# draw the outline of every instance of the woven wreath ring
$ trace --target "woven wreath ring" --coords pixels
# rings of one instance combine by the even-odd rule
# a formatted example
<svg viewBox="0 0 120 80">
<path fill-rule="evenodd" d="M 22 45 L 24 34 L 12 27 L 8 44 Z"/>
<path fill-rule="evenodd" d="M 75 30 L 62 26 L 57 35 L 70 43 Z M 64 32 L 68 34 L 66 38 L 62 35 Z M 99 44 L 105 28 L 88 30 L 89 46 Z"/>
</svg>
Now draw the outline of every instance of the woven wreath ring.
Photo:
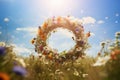
<svg viewBox="0 0 120 80">
<path fill-rule="evenodd" d="M 75 60 L 82 56 L 88 45 L 87 41 L 87 37 L 89 37 L 90 35 L 91 34 L 87 34 L 87 36 L 84 33 L 84 28 L 81 23 L 80 20 L 73 17 L 68 16 L 66 17 L 56 17 L 50 18 L 45 21 L 42 26 L 39 26 L 38 31 L 37 38 L 34 38 L 35 51 L 39 54 L 40 54 L 47 56 L 45 57 L 51 60 L 54 60 L 59 59 L 57 60 L 61 59 L 59 60 L 75 59 Z M 60 54 L 56 51 L 58 50 L 54 50 L 48 46 L 47 41 L 47 40 L 49 37 L 52 31 L 53 33 L 55 29 L 58 29 L 56 28 L 61 28 L 66 29 L 72 32 L 72 33 L 76 36 L 71 38 L 76 42 L 74 43 L 76 43 L 74 47 L 67 51 L 68 52 L 62 51 L 64 52 Z"/>
</svg>

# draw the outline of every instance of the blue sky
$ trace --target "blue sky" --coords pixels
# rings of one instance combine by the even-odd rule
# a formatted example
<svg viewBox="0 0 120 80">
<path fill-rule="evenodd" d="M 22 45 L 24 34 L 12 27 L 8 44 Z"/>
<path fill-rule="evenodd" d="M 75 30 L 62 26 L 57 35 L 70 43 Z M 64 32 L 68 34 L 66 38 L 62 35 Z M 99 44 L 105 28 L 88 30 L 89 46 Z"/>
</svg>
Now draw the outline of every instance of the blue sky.
<svg viewBox="0 0 120 80">
<path fill-rule="evenodd" d="M 44 20 L 48 18 L 48 17 L 57 16 L 64 16 L 71 15 L 77 18 L 81 18 L 79 19 L 91 17 L 93 20 L 94 18 L 94 22 L 89 22 L 88 24 L 84 24 L 85 32 L 90 31 L 95 34 L 89 38 L 89 42 L 91 45 L 92 46 L 88 52 L 89 55 L 94 55 L 99 51 L 100 47 L 99 43 L 102 41 L 110 39 L 111 41 L 112 39 L 113 41 L 115 32 L 120 31 L 120 4 L 119 6 L 120 0 L 0 0 L 0 41 L 6 41 L 6 39 L 10 40 L 12 44 L 16 44 L 15 45 L 20 47 L 19 50 L 21 50 L 24 48 L 25 51 L 20 51 L 22 55 L 23 55 L 28 52 L 34 52 L 33 48 L 33 45 L 30 44 L 30 40 L 37 35 L 34 33 L 35 29 L 44 22 Z M 55 36 L 55 37 L 59 40 L 59 37 Z M 8 22 L 5 20 L 8 19 Z M 30 51 L 28 50 L 29 48 L 30 50 Z M 33 29 L 33 33 L 32 31 Z"/>
</svg>

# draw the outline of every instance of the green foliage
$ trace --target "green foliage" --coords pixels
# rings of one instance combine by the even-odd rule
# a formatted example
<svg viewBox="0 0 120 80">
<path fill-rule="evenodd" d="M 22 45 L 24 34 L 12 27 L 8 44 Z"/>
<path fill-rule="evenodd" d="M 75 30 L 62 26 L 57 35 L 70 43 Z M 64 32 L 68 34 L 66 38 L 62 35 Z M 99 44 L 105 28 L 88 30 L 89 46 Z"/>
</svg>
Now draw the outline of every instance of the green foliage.
<svg viewBox="0 0 120 80">
<path fill-rule="evenodd" d="M 106 79 L 107 80 L 120 80 L 120 75 L 119 77 L 120 71 L 120 34 L 118 31 L 115 36 L 116 36 L 116 40 L 115 41 L 112 45 L 111 54 L 110 52 L 111 56 L 111 59 L 107 62 L 106 67 L 106 71 L 108 75 Z"/>
<path fill-rule="evenodd" d="M 13 51 L 13 47 L 11 46 L 7 47 L 5 46 L 6 51 L 5 55 L 0 56 L 0 72 L 4 72 L 5 73 L 10 75 L 8 76 L 12 79 L 10 80 L 85 80 L 85 77 L 82 75 L 86 73 L 86 72 L 84 68 L 85 67 L 85 63 L 82 63 L 82 59 L 81 59 L 76 62 L 71 61 L 73 60 L 63 63 L 56 63 L 45 59 L 41 59 L 43 58 L 41 57 L 30 55 L 30 57 L 28 57 L 24 58 L 20 56 L 16 56 L 14 52 Z M 27 70 L 27 74 L 24 76 L 19 75 L 21 74 L 16 74 L 13 70 L 14 66 L 17 66 L 15 65 L 23 67 Z M 25 63 L 26 66 L 23 66 L 23 63 Z M 24 62 L 22 62 L 23 60 Z"/>
<path fill-rule="evenodd" d="M 120 54 L 118 55 L 117 56 L 117 60 L 109 60 L 107 64 L 106 65 L 106 70 L 108 74 L 107 80 L 120 80 L 120 75 L 119 77 L 120 71 Z"/>
<path fill-rule="evenodd" d="M 110 56 L 111 58 L 107 62 L 105 65 L 98 66 L 94 66 L 92 65 L 96 62 L 97 58 L 86 56 L 84 55 L 83 57 L 79 58 L 76 60 L 69 60 L 62 63 L 53 61 L 52 60 L 48 60 L 43 56 L 37 56 L 31 55 L 28 57 L 26 57 L 16 56 L 16 53 L 14 53 L 13 48 L 12 46 L 1 46 L 5 48 L 5 54 L 2 48 L 1 47 L 0 60 L 0 73 L 4 73 L 8 74 L 10 78 L 10 80 L 120 80 L 120 75 L 119 77 L 120 71 L 120 39 L 119 41 L 120 35 L 117 33 L 115 42 L 114 42 L 108 46 L 109 42 L 101 43 L 102 49 L 101 49 L 99 54 L 97 57 L 99 57 Z M 20 67 L 25 69 L 26 72 L 27 70 L 27 74 L 24 75 L 18 74 L 14 71 L 13 70 L 15 66 L 20 66 Z M 113 48 L 108 49 L 109 46 Z M 100 53 L 104 53 L 104 55 L 101 55 Z M 0 75 L 1 78 L 1 74 Z"/>
</svg>

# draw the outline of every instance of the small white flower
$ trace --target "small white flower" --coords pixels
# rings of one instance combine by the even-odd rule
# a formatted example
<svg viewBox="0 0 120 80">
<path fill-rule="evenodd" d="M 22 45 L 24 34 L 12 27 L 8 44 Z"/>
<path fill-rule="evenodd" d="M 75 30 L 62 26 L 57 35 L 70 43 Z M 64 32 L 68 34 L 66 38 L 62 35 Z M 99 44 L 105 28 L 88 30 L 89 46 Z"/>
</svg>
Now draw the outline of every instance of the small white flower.
<svg viewBox="0 0 120 80">
<path fill-rule="evenodd" d="M 5 46 L 5 42 L 0 42 L 0 46 L 4 47 Z"/>
<path fill-rule="evenodd" d="M 70 71 L 70 68 L 68 68 L 67 71 Z"/>
<path fill-rule="evenodd" d="M 89 75 L 87 74 L 83 74 L 84 75 L 82 75 L 84 79 L 85 77 Z"/>
<path fill-rule="evenodd" d="M 43 55 L 42 54 L 38 54 L 39 57 Z"/>
<path fill-rule="evenodd" d="M 60 70 L 61 69 L 57 69 L 56 72 L 59 72 Z"/>
<path fill-rule="evenodd" d="M 17 58 L 14 59 L 19 62 L 23 67 L 26 67 L 26 65 L 23 59 Z"/>
<path fill-rule="evenodd" d="M 79 38 L 75 40 L 80 41 L 81 41 L 81 38 Z"/>
<path fill-rule="evenodd" d="M 79 76 L 79 73 L 76 69 L 73 74 L 76 76 Z"/>
<path fill-rule="evenodd" d="M 98 57 L 98 59 L 95 64 L 92 65 L 94 66 L 101 66 L 106 64 L 106 63 L 110 58 L 110 56 L 106 56 L 104 57 Z"/>
<path fill-rule="evenodd" d="M 77 51 L 81 51 L 82 49 L 82 47 L 79 47 L 75 50 Z"/>
<path fill-rule="evenodd" d="M 72 16 L 69 17 L 70 20 L 74 20 L 76 18 Z"/>
</svg>

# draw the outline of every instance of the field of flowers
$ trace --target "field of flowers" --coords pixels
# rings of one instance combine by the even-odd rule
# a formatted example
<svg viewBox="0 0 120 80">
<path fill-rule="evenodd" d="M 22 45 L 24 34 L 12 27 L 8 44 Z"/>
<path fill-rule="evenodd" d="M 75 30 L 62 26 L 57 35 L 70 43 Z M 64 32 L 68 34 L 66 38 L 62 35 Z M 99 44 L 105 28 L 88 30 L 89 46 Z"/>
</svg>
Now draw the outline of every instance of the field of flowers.
<svg viewBox="0 0 120 80">
<path fill-rule="evenodd" d="M 17 56 L 15 52 L 13 50 L 14 46 L 8 45 L 3 42 L 0 42 L 0 80 L 120 80 L 120 75 L 119 77 L 120 71 L 120 32 L 116 32 L 115 39 L 114 41 L 106 41 L 101 43 L 101 48 L 99 52 L 98 50 L 98 54 L 96 57 L 92 57 L 85 55 L 81 57 L 76 60 L 70 60 L 63 62 L 54 62 L 50 60 L 47 60 L 44 55 L 40 56 L 42 55 L 35 56 L 33 55 L 29 55 L 29 57 L 27 57 Z"/>
</svg>

